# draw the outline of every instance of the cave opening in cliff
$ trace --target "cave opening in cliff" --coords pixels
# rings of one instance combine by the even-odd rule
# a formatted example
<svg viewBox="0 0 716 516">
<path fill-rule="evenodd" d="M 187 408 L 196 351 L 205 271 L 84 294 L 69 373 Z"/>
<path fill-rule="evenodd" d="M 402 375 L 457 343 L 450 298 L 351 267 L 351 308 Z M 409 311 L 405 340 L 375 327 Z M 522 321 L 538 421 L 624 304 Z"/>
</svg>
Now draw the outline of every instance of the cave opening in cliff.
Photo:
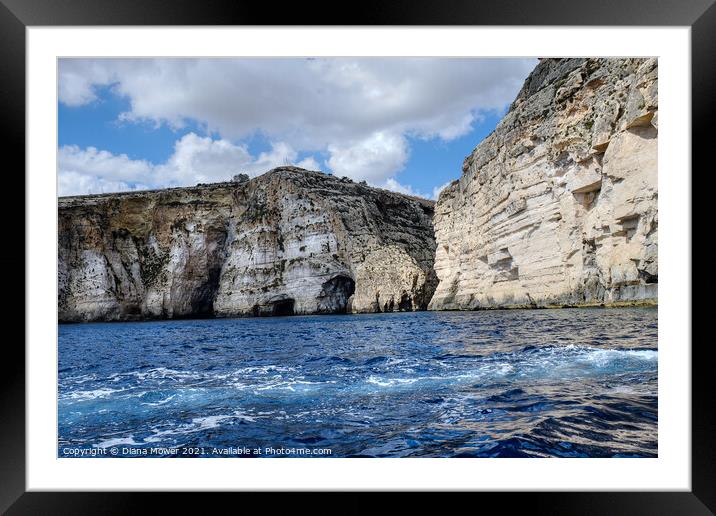
<svg viewBox="0 0 716 516">
<path fill-rule="evenodd" d="M 401 297 L 398 307 L 399 307 L 399 311 L 412 311 L 413 307 L 412 299 L 411 298 L 408 294 L 404 292 Z"/>
<path fill-rule="evenodd" d="M 351 278 L 345 275 L 338 275 L 323 283 L 321 292 L 317 298 L 319 313 L 347 313 L 349 306 L 349 300 L 355 291 L 355 281 Z"/>
<path fill-rule="evenodd" d="M 287 316 L 294 315 L 294 308 L 295 300 L 290 298 L 274 302 L 272 308 L 272 315 L 277 316 Z"/>
</svg>

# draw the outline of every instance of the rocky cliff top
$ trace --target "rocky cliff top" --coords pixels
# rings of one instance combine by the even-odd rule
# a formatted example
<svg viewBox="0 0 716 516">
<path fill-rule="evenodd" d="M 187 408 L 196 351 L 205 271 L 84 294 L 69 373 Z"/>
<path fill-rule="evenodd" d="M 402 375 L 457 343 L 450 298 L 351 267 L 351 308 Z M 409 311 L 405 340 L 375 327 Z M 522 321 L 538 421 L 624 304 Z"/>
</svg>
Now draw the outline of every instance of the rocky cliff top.
<svg viewBox="0 0 716 516">
<path fill-rule="evenodd" d="M 358 192 L 363 191 L 381 192 L 387 195 L 399 196 L 417 202 L 428 209 L 434 207 L 434 201 L 420 197 L 408 195 L 370 186 L 364 183 L 357 183 L 345 177 L 341 178 L 318 171 L 310 171 L 302 168 L 291 166 L 282 166 L 270 170 L 261 175 L 243 182 L 230 181 L 214 183 L 203 183 L 193 186 L 96 194 L 59 197 L 58 202 L 59 209 L 72 206 L 91 204 L 98 201 L 116 198 L 150 197 L 180 195 L 197 195 L 203 192 L 208 193 L 219 191 L 248 188 L 251 181 L 260 181 L 272 178 L 283 179 L 300 182 L 309 187 L 327 186 L 333 188 L 346 188 L 353 189 Z"/>
</svg>

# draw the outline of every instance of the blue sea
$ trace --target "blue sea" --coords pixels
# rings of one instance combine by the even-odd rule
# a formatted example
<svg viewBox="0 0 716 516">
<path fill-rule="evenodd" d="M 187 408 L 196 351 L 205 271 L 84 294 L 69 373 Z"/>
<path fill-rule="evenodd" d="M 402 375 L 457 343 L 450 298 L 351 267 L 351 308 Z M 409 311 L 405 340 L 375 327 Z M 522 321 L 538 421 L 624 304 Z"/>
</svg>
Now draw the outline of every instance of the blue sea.
<svg viewBox="0 0 716 516">
<path fill-rule="evenodd" d="M 74 324 L 59 326 L 58 457 L 518 457 L 657 457 L 657 308 L 652 308 L 582 309 L 391 313 L 382 314 Z"/>
</svg>

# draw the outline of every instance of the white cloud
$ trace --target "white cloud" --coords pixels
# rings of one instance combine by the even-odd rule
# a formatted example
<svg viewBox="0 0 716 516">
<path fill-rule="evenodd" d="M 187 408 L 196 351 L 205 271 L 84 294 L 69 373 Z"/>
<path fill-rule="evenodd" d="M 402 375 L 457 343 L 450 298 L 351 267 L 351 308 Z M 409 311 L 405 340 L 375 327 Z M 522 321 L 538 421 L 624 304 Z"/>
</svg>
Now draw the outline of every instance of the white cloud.
<svg viewBox="0 0 716 516">
<path fill-rule="evenodd" d="M 76 145 L 61 147 L 58 152 L 59 181 L 58 188 L 61 195 L 96 193 L 129 190 L 137 188 L 142 189 L 147 187 L 146 179 L 152 174 L 153 165 L 147 161 L 130 159 L 127 155 L 117 155 L 91 147 L 82 150 Z"/>
<path fill-rule="evenodd" d="M 400 183 L 393 178 L 388 178 L 383 184 L 375 185 L 376 186 L 392 191 L 403 194 L 408 195 L 426 198 L 429 197 L 424 194 L 420 192 L 415 190 L 409 185 L 405 185 Z"/>
<path fill-rule="evenodd" d="M 330 144 L 327 149 L 330 154 L 327 164 L 334 174 L 348 177 L 355 180 L 365 180 L 371 183 L 379 182 L 402 170 L 408 160 L 408 146 L 403 136 L 377 131 L 364 140 L 351 142 L 344 144 Z"/>
<path fill-rule="evenodd" d="M 246 173 L 253 177 L 281 165 L 292 164 L 320 171 L 318 163 L 310 156 L 297 163 L 298 153 L 285 142 L 274 143 L 270 151 L 261 153 L 256 157 L 251 156 L 245 146 L 237 145 L 222 139 L 217 140 L 188 133 L 175 143 L 174 152 L 166 162 L 158 165 L 142 160 L 134 160 L 123 154 L 117 155 L 91 147 L 82 149 L 77 146 L 62 146 L 58 152 L 58 188 L 60 196 L 135 190 L 175 186 L 188 186 L 203 182 L 217 182 L 229 180 L 237 173 Z"/>
<path fill-rule="evenodd" d="M 296 163 L 296 166 L 308 170 L 317 171 L 321 171 L 322 169 L 321 165 L 317 162 L 313 156 L 310 156 Z"/>
<path fill-rule="evenodd" d="M 209 134 L 219 134 L 221 139 L 208 143 L 195 134 L 193 140 L 182 142 L 194 162 L 176 152 L 177 163 L 169 164 L 168 177 L 188 179 L 193 170 L 208 179 L 222 173 L 224 167 L 257 166 L 284 160 L 278 154 L 290 154 L 289 160 L 296 160 L 298 153 L 327 152 L 327 164 L 335 174 L 380 184 L 393 177 L 405 166 L 409 152 L 406 137 L 453 139 L 468 133 L 474 122 L 489 112 L 504 109 L 513 99 L 536 60 L 530 59 L 375 58 L 310 59 L 60 59 L 59 99 L 71 107 L 89 103 L 97 99 L 97 87 L 111 87 L 113 92 L 128 99 L 130 108 L 121 118 L 126 121 L 149 122 L 179 128 L 190 122 L 196 123 Z M 281 142 L 286 148 L 277 147 L 251 161 L 244 146 L 232 144 L 258 132 L 272 142 Z M 318 162 L 309 160 L 306 164 L 315 169 Z"/>
<path fill-rule="evenodd" d="M 246 173 L 253 176 L 279 166 L 290 165 L 296 166 L 310 170 L 318 171 L 322 169 L 313 156 L 309 156 L 298 162 L 298 152 L 285 142 L 273 143 L 271 151 L 260 153 L 255 162 L 246 167 Z"/>
<path fill-rule="evenodd" d="M 105 86 L 116 80 L 118 76 L 109 62 L 102 60 L 76 59 L 61 59 L 59 67 L 59 100 L 69 106 L 78 106 L 90 103 L 97 99 L 96 86 Z"/>
<path fill-rule="evenodd" d="M 139 184 L 131 184 L 120 181 L 115 181 L 96 176 L 83 174 L 73 171 L 67 171 L 59 175 L 58 184 L 59 196 L 94 194 L 136 190 L 145 190 L 149 188 L 147 185 Z"/>
<path fill-rule="evenodd" d="M 156 182 L 171 185 L 184 185 L 202 182 L 215 182 L 229 179 L 235 173 L 239 173 L 243 167 L 251 164 L 253 160 L 247 149 L 243 146 L 235 145 L 226 140 L 214 140 L 208 137 L 202 137 L 192 133 L 188 133 L 175 143 L 173 155 L 169 159 L 166 164 L 156 167 L 155 172 Z"/>
<path fill-rule="evenodd" d="M 431 196 L 432 199 L 437 201 L 438 198 L 441 192 L 448 186 L 452 183 L 452 181 L 448 181 L 441 185 L 433 188 L 432 197 Z"/>
</svg>

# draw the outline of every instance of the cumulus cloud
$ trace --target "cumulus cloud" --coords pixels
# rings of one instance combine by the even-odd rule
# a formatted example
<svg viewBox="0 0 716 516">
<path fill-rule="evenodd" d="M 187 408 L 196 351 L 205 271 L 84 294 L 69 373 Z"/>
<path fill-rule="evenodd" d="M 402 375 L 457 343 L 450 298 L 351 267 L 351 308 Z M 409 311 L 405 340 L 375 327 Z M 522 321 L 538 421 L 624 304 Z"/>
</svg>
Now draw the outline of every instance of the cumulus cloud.
<svg viewBox="0 0 716 516">
<path fill-rule="evenodd" d="M 211 160 L 242 159 L 242 150 L 227 146 L 258 133 L 301 153 L 325 152 L 328 156 L 327 165 L 335 174 L 380 184 L 393 177 L 405 166 L 409 153 L 406 137 L 449 141 L 469 132 L 475 122 L 487 113 L 504 109 L 513 99 L 536 60 L 527 59 L 379 58 L 322 58 L 308 59 L 61 59 L 59 69 L 59 99 L 67 106 L 76 106 L 96 102 L 98 87 L 109 87 L 113 93 L 128 99 L 130 108 L 121 117 L 124 121 L 149 122 L 178 129 L 190 123 L 198 124 L 208 134 L 218 134 L 225 143 L 211 144 Z M 211 177 L 211 166 L 207 165 L 207 177 Z M 263 159 L 272 160 L 269 152 Z"/>
<path fill-rule="evenodd" d="M 86 174 L 82 174 L 75 171 L 65 171 L 59 175 L 58 182 L 58 191 L 60 196 L 79 195 L 105 193 L 138 190 L 146 190 L 151 187 L 140 183 L 129 183 L 105 178 L 98 176 Z"/>
<path fill-rule="evenodd" d="M 448 181 L 441 185 L 433 188 L 432 194 L 431 198 L 434 200 L 437 200 L 441 192 L 448 186 L 452 183 L 452 181 Z"/>
<path fill-rule="evenodd" d="M 243 146 L 233 144 L 226 140 L 214 140 L 208 137 L 202 137 L 194 133 L 188 133 L 175 143 L 174 152 L 166 164 L 156 167 L 155 172 L 155 182 L 171 184 L 183 185 L 199 182 L 214 182 L 228 179 L 236 168 L 244 168 L 250 165 L 253 160 L 247 149 Z"/>
<path fill-rule="evenodd" d="M 69 106 L 80 106 L 97 100 L 96 90 L 98 86 L 105 86 L 118 79 L 117 71 L 111 66 L 109 61 L 84 59 L 61 59 L 59 63 L 59 76 L 58 93 L 60 101 Z"/>
<path fill-rule="evenodd" d="M 376 132 L 361 140 L 329 145 L 327 150 L 330 154 L 327 164 L 336 175 L 365 180 L 372 183 L 377 183 L 403 169 L 408 158 L 408 147 L 406 141 L 401 135 L 384 132 Z"/>
<path fill-rule="evenodd" d="M 419 191 L 414 190 L 410 185 L 406 185 L 402 184 L 393 178 L 388 178 L 384 183 L 376 186 L 378 186 L 391 191 L 407 195 L 415 196 L 419 197 L 428 198 L 428 196 L 423 193 Z"/>
<path fill-rule="evenodd" d="M 58 191 L 61 196 L 158 188 L 170 186 L 188 186 L 203 182 L 217 182 L 229 180 L 235 173 L 246 173 L 252 177 L 278 166 L 290 164 L 313 170 L 321 168 L 312 156 L 297 162 L 298 153 L 285 142 L 274 143 L 271 150 L 253 157 L 245 146 L 233 144 L 225 139 L 216 140 L 189 132 L 175 143 L 174 152 L 166 162 L 156 165 L 144 160 L 133 160 L 124 154 L 118 155 L 91 147 L 83 149 L 73 145 L 61 147 L 58 152 Z"/>
<path fill-rule="evenodd" d="M 58 190 L 60 195 L 69 195 L 118 191 L 137 189 L 146 189 L 149 185 L 144 181 L 152 175 L 153 167 L 151 163 L 141 160 L 132 160 L 126 155 L 117 155 L 91 147 L 82 150 L 77 146 L 62 146 L 58 152 Z"/>
</svg>

